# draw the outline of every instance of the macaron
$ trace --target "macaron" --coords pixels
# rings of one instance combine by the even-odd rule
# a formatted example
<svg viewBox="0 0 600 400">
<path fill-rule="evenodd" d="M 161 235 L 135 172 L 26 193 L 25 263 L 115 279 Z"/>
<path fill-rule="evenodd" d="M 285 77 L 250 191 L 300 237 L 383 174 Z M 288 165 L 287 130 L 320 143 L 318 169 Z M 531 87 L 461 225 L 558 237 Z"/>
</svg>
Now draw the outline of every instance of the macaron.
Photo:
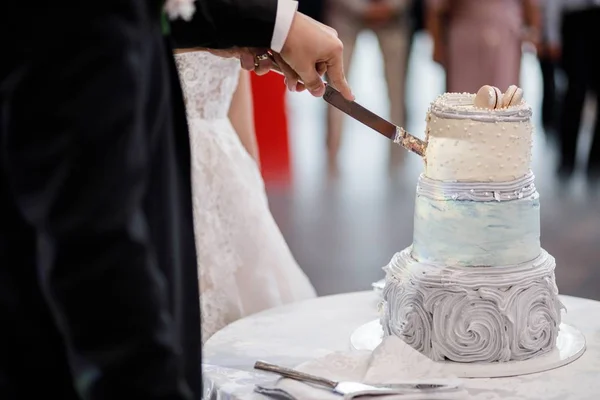
<svg viewBox="0 0 600 400">
<path fill-rule="evenodd" d="M 475 97 L 474 101 L 474 105 L 479 108 L 496 109 L 501 107 L 503 102 L 503 94 L 497 87 L 485 85 L 480 88 Z"/>
<path fill-rule="evenodd" d="M 506 108 L 520 104 L 523 98 L 523 90 L 515 85 L 510 85 L 503 95 L 502 108 Z"/>
</svg>

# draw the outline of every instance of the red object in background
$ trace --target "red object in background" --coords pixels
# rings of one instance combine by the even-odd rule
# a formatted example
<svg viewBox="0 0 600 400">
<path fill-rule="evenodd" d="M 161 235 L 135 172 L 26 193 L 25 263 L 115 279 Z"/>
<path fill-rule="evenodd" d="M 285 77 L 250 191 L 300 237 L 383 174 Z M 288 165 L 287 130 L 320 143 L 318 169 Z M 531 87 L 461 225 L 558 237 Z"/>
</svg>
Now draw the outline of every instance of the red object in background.
<svg viewBox="0 0 600 400">
<path fill-rule="evenodd" d="M 261 167 L 263 178 L 267 183 L 291 183 L 291 167 L 288 132 L 288 124 L 286 102 L 286 87 L 282 76 L 275 73 L 269 73 L 262 76 L 251 74 L 255 127 Z"/>
</svg>

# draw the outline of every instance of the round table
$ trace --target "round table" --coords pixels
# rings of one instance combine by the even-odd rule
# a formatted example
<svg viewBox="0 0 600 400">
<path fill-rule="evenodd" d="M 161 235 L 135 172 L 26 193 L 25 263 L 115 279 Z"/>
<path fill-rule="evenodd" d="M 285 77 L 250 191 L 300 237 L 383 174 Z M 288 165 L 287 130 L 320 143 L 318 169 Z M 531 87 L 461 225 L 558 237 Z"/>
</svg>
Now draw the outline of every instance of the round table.
<svg viewBox="0 0 600 400">
<path fill-rule="evenodd" d="M 377 306 L 379 294 L 369 291 L 322 297 L 268 310 L 237 321 L 212 336 L 205 345 L 203 369 L 205 386 L 205 397 L 211 399 L 266 399 L 261 395 L 254 393 L 254 384 L 274 381 L 274 376 L 253 370 L 254 363 L 259 359 L 284 366 L 292 367 L 335 351 L 350 351 L 350 334 L 359 326 L 377 318 Z M 567 309 L 563 321 L 581 330 L 587 338 L 587 349 L 581 358 L 566 366 L 542 373 L 509 378 L 481 379 L 469 379 L 464 382 L 473 400 L 559 399 L 598 400 L 600 391 L 600 302 L 561 295 L 561 300 Z"/>
</svg>

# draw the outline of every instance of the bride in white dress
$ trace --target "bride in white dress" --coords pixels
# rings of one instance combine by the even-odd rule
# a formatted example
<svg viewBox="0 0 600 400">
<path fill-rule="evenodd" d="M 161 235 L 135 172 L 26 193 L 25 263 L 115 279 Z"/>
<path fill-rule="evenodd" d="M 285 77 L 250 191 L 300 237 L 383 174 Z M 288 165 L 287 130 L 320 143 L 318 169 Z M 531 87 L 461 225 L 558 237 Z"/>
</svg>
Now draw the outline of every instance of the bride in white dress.
<svg viewBox="0 0 600 400">
<path fill-rule="evenodd" d="M 203 342 L 226 325 L 244 316 L 287 303 L 314 297 L 315 291 L 308 279 L 297 264 L 270 212 L 263 182 L 256 160 L 250 155 L 244 143 L 256 157 L 249 74 L 240 68 L 238 59 L 218 57 L 203 51 L 178 52 L 175 57 L 185 98 L 191 145 L 194 219 L 200 283 Z"/>
</svg>

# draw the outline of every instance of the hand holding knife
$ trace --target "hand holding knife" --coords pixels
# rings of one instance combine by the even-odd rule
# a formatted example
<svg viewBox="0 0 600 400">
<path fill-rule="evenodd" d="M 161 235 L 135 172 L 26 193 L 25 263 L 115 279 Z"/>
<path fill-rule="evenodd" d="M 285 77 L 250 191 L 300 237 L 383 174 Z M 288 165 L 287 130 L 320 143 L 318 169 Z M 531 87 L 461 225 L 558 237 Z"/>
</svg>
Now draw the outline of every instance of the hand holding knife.
<svg viewBox="0 0 600 400">
<path fill-rule="evenodd" d="M 424 158 L 426 150 L 427 143 L 405 131 L 404 129 L 393 124 L 370 111 L 354 101 L 345 99 L 342 94 L 330 85 L 326 84 L 326 90 L 323 99 L 331 105 L 348 115 L 410 151 Z M 273 65 L 271 70 L 280 74 L 284 74 L 271 53 L 267 53 L 256 57 L 258 61 L 262 57 L 268 57 Z"/>
</svg>

